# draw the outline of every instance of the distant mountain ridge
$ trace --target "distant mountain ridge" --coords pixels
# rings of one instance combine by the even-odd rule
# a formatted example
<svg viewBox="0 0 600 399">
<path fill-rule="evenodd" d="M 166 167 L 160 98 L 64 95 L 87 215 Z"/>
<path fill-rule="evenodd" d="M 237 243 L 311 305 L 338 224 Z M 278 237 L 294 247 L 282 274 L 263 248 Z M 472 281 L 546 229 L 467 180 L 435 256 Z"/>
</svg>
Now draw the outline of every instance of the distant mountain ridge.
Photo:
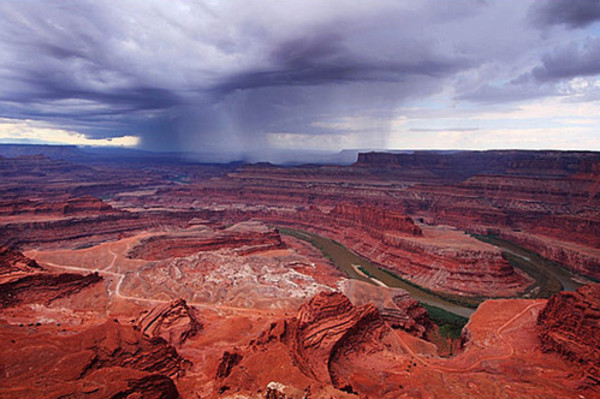
<svg viewBox="0 0 600 399">
<path fill-rule="evenodd" d="M 464 179 L 478 174 L 541 175 L 557 177 L 568 176 L 577 173 L 597 173 L 600 165 L 600 152 L 584 151 L 515 150 L 490 150 L 486 151 L 461 151 L 453 152 L 417 151 L 409 154 L 405 153 L 373 152 L 359 153 L 357 161 L 352 165 L 356 167 L 395 169 L 425 169 L 442 178 L 453 178 Z"/>
</svg>

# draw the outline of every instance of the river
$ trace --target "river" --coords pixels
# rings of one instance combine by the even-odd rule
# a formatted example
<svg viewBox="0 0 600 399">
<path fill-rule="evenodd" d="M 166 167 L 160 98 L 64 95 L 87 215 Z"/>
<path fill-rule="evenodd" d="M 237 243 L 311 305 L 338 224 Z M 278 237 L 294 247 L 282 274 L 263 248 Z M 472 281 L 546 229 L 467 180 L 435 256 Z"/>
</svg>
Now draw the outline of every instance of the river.
<svg viewBox="0 0 600 399">
<path fill-rule="evenodd" d="M 437 307 L 452 313 L 468 318 L 476 310 L 455 304 L 412 285 L 383 271 L 366 259 L 357 255 L 343 245 L 332 240 L 317 234 L 295 229 L 287 228 L 280 228 L 281 233 L 293 236 L 308 242 L 322 251 L 324 255 L 332 260 L 338 268 L 354 279 L 376 284 L 366 275 L 357 270 L 359 265 L 369 275 L 389 287 L 394 287 L 404 289 L 415 299 L 426 304 Z"/>
</svg>

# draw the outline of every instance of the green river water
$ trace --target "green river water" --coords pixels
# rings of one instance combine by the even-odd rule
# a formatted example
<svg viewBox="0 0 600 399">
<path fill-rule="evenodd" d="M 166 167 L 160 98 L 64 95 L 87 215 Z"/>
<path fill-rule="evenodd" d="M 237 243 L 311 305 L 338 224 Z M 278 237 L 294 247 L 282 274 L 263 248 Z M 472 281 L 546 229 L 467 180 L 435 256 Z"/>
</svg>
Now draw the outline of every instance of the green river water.
<svg viewBox="0 0 600 399">
<path fill-rule="evenodd" d="M 452 302 L 444 298 L 442 294 L 437 295 L 427 290 L 411 284 L 391 273 L 385 271 L 375 265 L 368 260 L 356 254 L 338 242 L 314 233 L 296 229 L 280 227 L 279 229 L 282 234 L 287 234 L 308 242 L 317 248 L 341 270 L 351 278 L 375 284 L 382 283 L 390 287 L 396 287 L 406 290 L 412 297 L 421 302 L 467 318 L 473 313 L 475 309 Z M 486 236 L 476 236 L 474 237 L 498 247 L 507 253 L 507 258 L 514 266 L 519 268 L 535 279 L 535 283 L 524 293 L 524 297 L 534 298 L 539 297 L 547 298 L 554 293 L 563 290 L 574 290 L 581 286 L 582 277 L 574 275 L 557 264 L 549 261 L 536 254 L 508 241 Z"/>
<path fill-rule="evenodd" d="M 344 272 L 351 278 L 372 283 L 373 281 L 356 270 L 353 265 L 359 266 L 370 275 L 381 282 L 390 287 L 395 287 L 404 289 L 414 298 L 419 301 L 427 304 L 467 318 L 474 312 L 474 309 L 455 304 L 412 285 L 383 271 L 364 258 L 357 255 L 341 244 L 320 235 L 300 230 L 287 228 L 279 228 L 281 233 L 293 236 L 308 242 L 322 251 L 324 255 L 332 260 L 340 270 Z"/>
</svg>

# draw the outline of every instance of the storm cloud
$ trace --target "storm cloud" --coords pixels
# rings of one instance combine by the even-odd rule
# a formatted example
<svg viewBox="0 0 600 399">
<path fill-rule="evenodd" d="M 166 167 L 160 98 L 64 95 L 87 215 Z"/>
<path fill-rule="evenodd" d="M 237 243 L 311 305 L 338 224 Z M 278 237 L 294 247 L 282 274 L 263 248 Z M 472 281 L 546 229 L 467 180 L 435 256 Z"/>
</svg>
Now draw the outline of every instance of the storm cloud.
<svg viewBox="0 0 600 399">
<path fill-rule="evenodd" d="M 596 0 L 540 0 L 534 4 L 531 10 L 530 16 L 534 22 L 540 26 L 564 25 L 570 28 L 581 28 L 600 20 L 600 1 Z"/>
<path fill-rule="evenodd" d="M 137 1 L 0 1 L 0 119 L 45 122 L 49 126 L 85 134 L 90 140 L 135 135 L 143 148 L 156 150 L 225 151 L 234 154 L 259 154 L 269 149 L 314 149 L 322 142 L 328 149 L 389 147 L 391 135 L 442 131 L 424 116 L 441 107 L 462 114 L 460 108 L 480 104 L 504 105 L 533 99 L 564 96 L 564 85 L 576 77 L 593 78 L 600 73 L 598 38 L 586 31 L 599 17 L 597 1 L 548 2 L 459 0 L 454 2 L 381 0 L 372 2 L 322 1 Z M 549 31 L 540 31 L 540 26 L 557 26 Z M 480 126 L 470 126 L 475 135 Z"/>
<path fill-rule="evenodd" d="M 600 74 L 600 38 L 595 38 L 585 42 L 581 47 L 575 43 L 556 49 L 555 51 L 542 57 L 542 65 L 534 68 L 532 72 L 534 77 L 541 81 L 562 79 L 576 77 L 594 76 Z"/>
</svg>

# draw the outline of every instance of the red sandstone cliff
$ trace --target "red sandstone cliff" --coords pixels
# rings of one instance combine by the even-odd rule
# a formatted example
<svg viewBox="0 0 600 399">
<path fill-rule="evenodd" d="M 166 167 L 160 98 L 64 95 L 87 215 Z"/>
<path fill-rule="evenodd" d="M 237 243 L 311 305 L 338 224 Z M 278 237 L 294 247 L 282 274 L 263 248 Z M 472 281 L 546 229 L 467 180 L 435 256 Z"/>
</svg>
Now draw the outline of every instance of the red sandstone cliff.
<svg viewBox="0 0 600 399">
<path fill-rule="evenodd" d="M 193 336 L 204 327 L 200 320 L 198 311 L 194 308 L 189 306 L 184 299 L 177 299 L 172 302 L 157 306 L 151 310 L 143 312 L 137 319 L 134 324 L 134 328 L 142 333 L 149 338 L 162 337 L 170 344 L 176 346 L 180 346 L 189 338 Z"/>
<path fill-rule="evenodd" d="M 283 248 L 284 244 L 277 230 L 273 228 L 269 228 L 261 222 L 247 221 L 235 225 L 220 231 L 189 231 L 179 234 L 158 235 L 143 240 L 128 252 L 128 257 L 150 260 L 159 260 L 171 257 L 186 257 L 204 251 L 216 251 L 222 249 L 232 249 L 242 256 L 255 252 Z"/>
<path fill-rule="evenodd" d="M 2 282 L 6 276 L 18 273 L 34 273 L 42 270 L 42 268 L 38 265 L 36 261 L 25 256 L 20 252 L 4 247 L 0 247 L 0 282 Z"/>
<path fill-rule="evenodd" d="M 8 343 L 1 346 L 4 355 L 0 357 L 0 369 L 4 371 L 2 385 L 11 387 L 9 391 L 3 390 L 3 397 L 17 398 L 28 397 L 78 397 L 82 395 L 91 398 L 126 398 L 139 397 L 176 399 L 179 395 L 172 379 L 184 374 L 186 363 L 162 338 L 148 339 L 128 326 L 123 326 L 113 321 L 109 321 L 76 334 L 58 336 L 46 333 L 31 334 L 23 331 L 17 331 L 11 335 L 13 344 Z"/>
<path fill-rule="evenodd" d="M 539 314 L 537 323 L 542 344 L 542 350 L 555 352 L 572 361 L 585 365 L 587 373 L 585 382 L 600 386 L 600 283 L 581 287 L 576 292 L 561 292 L 551 297 L 546 306 Z"/>
<path fill-rule="evenodd" d="M 328 386 L 337 388 L 339 397 L 343 397 L 344 392 L 352 392 L 352 386 L 345 373 L 338 373 L 334 363 L 349 356 L 376 352 L 383 350 L 382 337 L 390 332 L 389 327 L 385 324 L 376 308 L 372 304 L 356 307 L 343 295 L 338 293 L 320 293 L 301 307 L 295 317 L 274 323 L 246 348 L 240 353 L 225 352 L 219 366 L 217 377 L 221 386 L 233 392 L 255 392 L 266 389 L 270 383 L 275 382 L 283 387 L 293 387 L 300 392 L 306 387 L 310 386 L 322 389 Z"/>
<path fill-rule="evenodd" d="M 356 306 L 364 305 L 371 303 L 377 307 L 382 317 L 392 328 L 401 329 L 419 338 L 425 338 L 431 333 L 434 328 L 433 324 L 425 308 L 424 308 L 404 290 L 398 288 L 394 288 L 377 286 L 357 280 L 346 280 L 343 285 L 342 291 L 350 300 Z"/>
<path fill-rule="evenodd" d="M 466 236 L 461 232 L 446 227 L 434 228 L 423 225 L 423 230 L 408 217 L 396 211 L 388 211 L 380 208 L 346 205 L 336 207 L 328 212 L 313 206 L 299 210 L 261 209 L 244 213 L 229 212 L 230 217 L 242 217 L 250 213 L 253 217 L 278 224 L 293 226 L 320 234 L 340 242 L 358 254 L 415 283 L 433 290 L 468 296 L 484 296 L 493 297 L 512 296 L 524 291 L 532 282 L 531 278 L 521 271 L 512 267 L 497 248 Z M 389 226 L 396 230 L 382 230 Z"/>
<path fill-rule="evenodd" d="M 424 151 L 415 151 L 411 153 L 385 153 L 379 152 L 359 153 L 357 161 L 354 166 L 370 168 L 424 168 L 443 178 L 463 178 L 483 173 L 499 173 L 529 175 L 560 176 L 565 176 L 590 169 L 596 162 L 600 161 L 600 156 L 593 152 L 532 151 L 522 150 L 492 150 L 488 151 L 458 151 L 446 152 Z"/>
<path fill-rule="evenodd" d="M 42 273 L 36 273 L 27 276 L 16 278 L 11 281 L 0 284 L 0 308 L 15 306 L 22 303 L 34 303 L 49 304 L 58 299 L 73 295 L 87 287 L 100 282 L 103 278 L 96 273 L 86 275 L 67 273 L 60 274 Z"/>
<path fill-rule="evenodd" d="M 26 200 L 14 201 L 6 201 L 0 202 L 0 216 L 11 216 L 20 215 L 39 216 L 43 215 L 50 216 L 83 215 L 105 213 L 118 213 L 120 212 L 98 198 L 90 196 L 83 196 L 85 197 L 71 198 L 64 201 L 54 202 L 47 202 Z"/>
<path fill-rule="evenodd" d="M 38 265 L 36 261 L 25 256 L 20 252 L 0 247 L 0 308 L 6 308 L 18 305 L 22 303 L 32 303 L 49 304 L 58 299 L 73 295 L 90 286 L 98 283 L 103 279 L 96 273 L 91 273 L 87 275 L 68 273 L 54 274 L 46 271 Z"/>
<path fill-rule="evenodd" d="M 197 198 L 202 194 L 225 203 L 240 203 L 264 206 L 265 211 L 272 212 L 277 207 L 284 209 L 304 207 L 315 205 L 331 208 L 342 203 L 350 203 L 360 207 L 376 205 L 385 209 L 398 209 L 405 213 L 438 224 L 452 225 L 463 230 L 484 233 L 492 231 L 505 235 L 520 231 L 530 236 L 531 240 L 516 238 L 518 243 L 533 250 L 544 249 L 542 254 L 578 272 L 597 278 L 600 261 L 600 212 L 600 175 L 598 171 L 600 154 L 591 152 L 528 151 L 498 151 L 468 152 L 452 153 L 420 152 L 413 154 L 360 154 L 358 163 L 351 167 L 329 167 L 321 166 L 292 168 L 258 165 L 244 166 L 222 179 L 209 182 L 199 187 L 183 189 L 177 192 L 176 198 Z M 572 243 L 591 249 L 583 256 L 576 256 L 582 251 L 569 248 Z M 551 245 L 541 245 L 547 238 L 555 240 Z"/>
<path fill-rule="evenodd" d="M 415 236 L 422 236 L 422 231 L 414 222 L 411 218 L 397 211 L 369 206 L 360 206 L 349 204 L 341 204 L 336 206 L 330 211 L 329 215 L 337 220 L 339 224 L 359 227 L 370 231 L 374 230 L 382 232 L 387 231 L 406 233 Z"/>
<path fill-rule="evenodd" d="M 63 217 L 50 220 L 34 221 L 24 218 L 24 220 L 12 220 L 0 225 L 0 245 L 17 245 L 21 247 L 34 246 L 48 248 L 70 248 L 95 244 L 110 240 L 114 240 L 146 230 L 160 229 L 165 226 L 184 228 L 189 226 L 195 218 L 210 217 L 211 212 L 196 211 L 168 212 L 131 212 L 122 211 L 79 215 L 67 215 Z"/>
</svg>

